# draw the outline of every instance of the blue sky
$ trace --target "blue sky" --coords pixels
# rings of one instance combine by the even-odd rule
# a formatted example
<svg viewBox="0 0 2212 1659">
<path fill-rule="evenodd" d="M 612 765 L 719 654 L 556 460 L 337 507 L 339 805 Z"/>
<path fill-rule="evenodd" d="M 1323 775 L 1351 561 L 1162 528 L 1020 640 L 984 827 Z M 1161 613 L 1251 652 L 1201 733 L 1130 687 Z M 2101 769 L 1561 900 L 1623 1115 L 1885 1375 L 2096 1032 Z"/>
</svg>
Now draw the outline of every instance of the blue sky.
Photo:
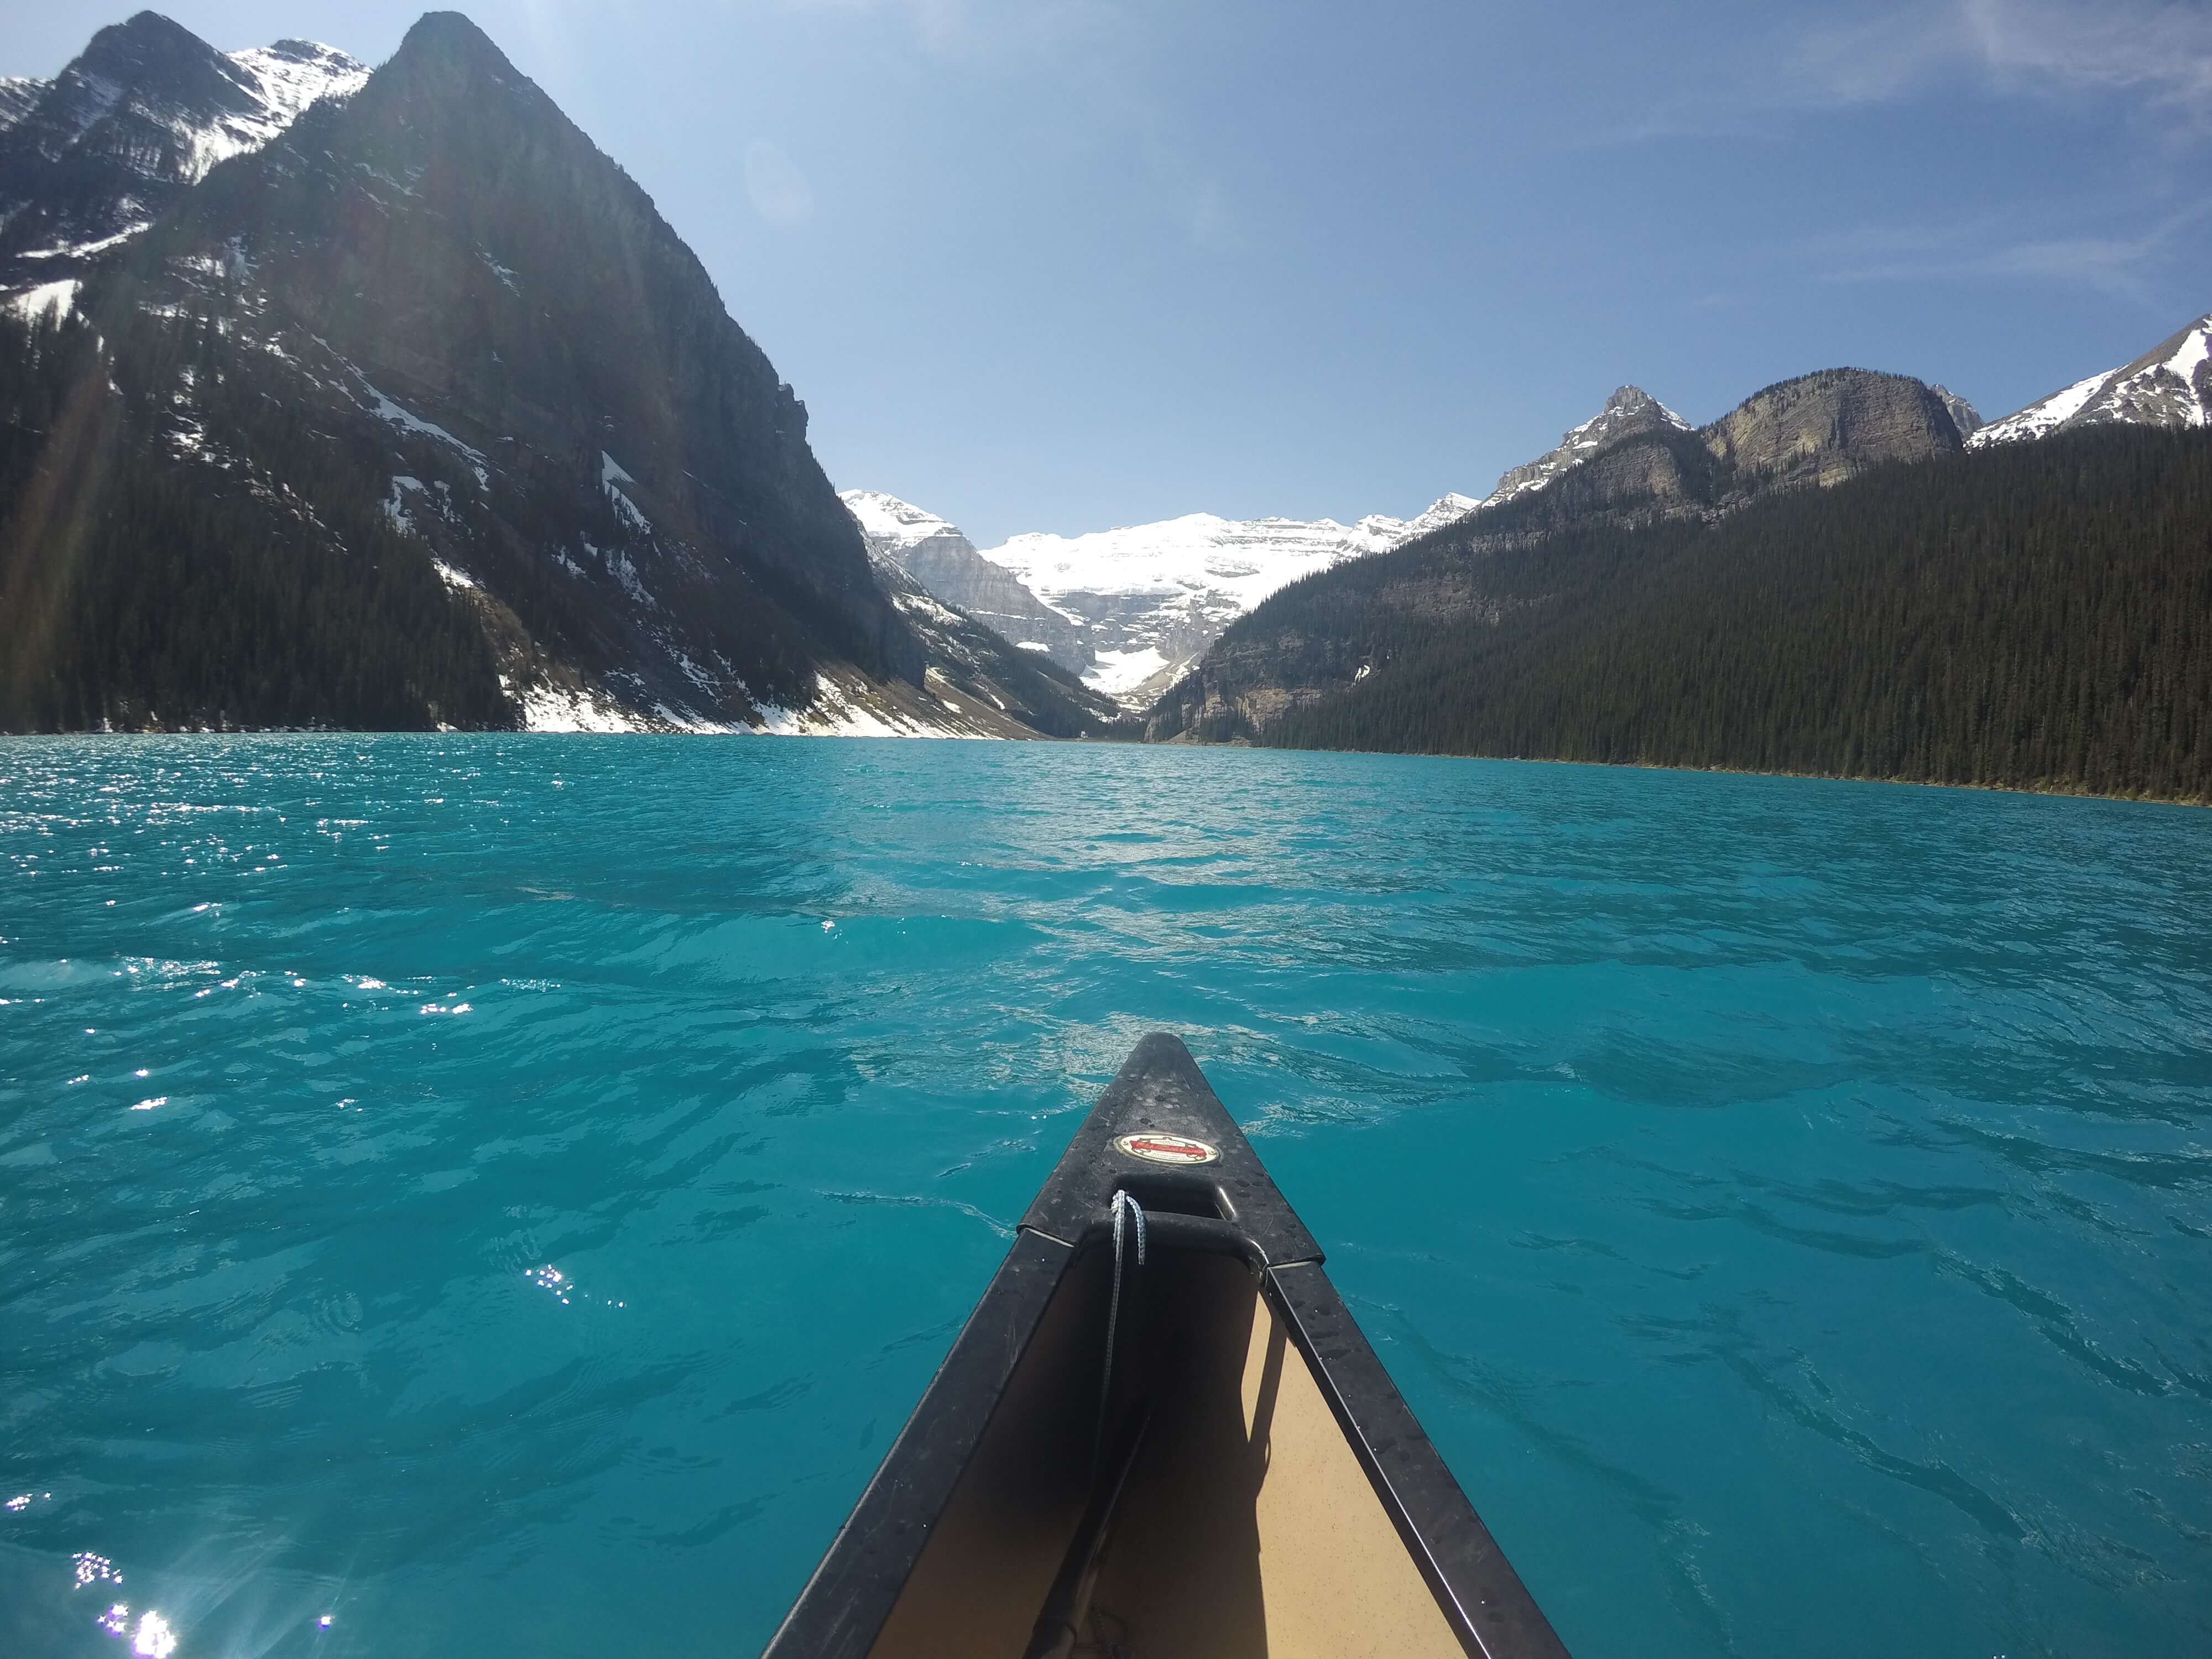
<svg viewBox="0 0 2212 1659">
<path fill-rule="evenodd" d="M 1019 530 L 1077 532 L 1206 509 L 1232 516 L 1409 514 L 1449 489 L 1480 494 L 1630 380 L 1701 422 L 1770 381 L 1836 363 L 1899 370 L 1946 383 L 1993 416 L 2140 351 L 2212 305 L 2212 9 L 2128 0 L 1933 0 L 1847 8 L 1729 0 L 1672 9 L 1607 3 L 1315 5 L 1285 0 L 734 0 L 612 6 L 568 0 L 483 0 L 470 15 L 650 192 L 811 410 L 814 446 L 836 483 L 889 489 L 955 519 L 985 546 Z M 304 0 L 173 0 L 167 15 L 225 48 L 306 34 L 378 62 L 398 42 L 413 8 Z M 14 8 L 0 27 L 0 72 L 52 74 L 104 18 L 60 7 Z"/>
</svg>

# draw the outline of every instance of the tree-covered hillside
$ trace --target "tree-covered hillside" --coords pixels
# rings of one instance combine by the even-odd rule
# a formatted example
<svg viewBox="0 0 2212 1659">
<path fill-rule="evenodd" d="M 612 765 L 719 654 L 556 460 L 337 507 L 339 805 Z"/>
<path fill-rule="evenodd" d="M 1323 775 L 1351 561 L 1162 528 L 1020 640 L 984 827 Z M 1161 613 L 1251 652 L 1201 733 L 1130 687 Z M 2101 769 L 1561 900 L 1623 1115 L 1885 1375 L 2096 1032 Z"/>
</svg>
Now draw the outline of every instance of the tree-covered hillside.
<svg viewBox="0 0 2212 1659">
<path fill-rule="evenodd" d="M 331 443 L 295 410 L 282 408 L 233 368 L 234 349 L 212 329 L 134 319 L 127 349 L 103 349 L 83 320 L 30 325 L 0 315 L 0 731 L 308 725 L 398 729 L 512 724 L 483 628 L 451 595 L 424 548 L 395 531 L 375 492 L 380 479 L 355 478 L 335 465 Z M 170 388 L 185 376 L 234 432 L 252 434 L 255 459 L 201 456 L 178 442 Z M 265 467 L 285 461 L 326 483 L 319 509 L 287 495 Z"/>
<path fill-rule="evenodd" d="M 1222 646 L 1293 641 L 1311 671 L 1258 720 L 1253 695 L 1188 722 L 1199 737 L 1245 736 L 1273 744 L 1727 768 L 2212 800 L 2212 440 L 2199 433 L 2103 430 L 1881 469 L 1830 489 L 1787 492 L 1718 521 L 1569 532 L 1488 555 L 1458 550 L 1449 536 L 1295 585 L 1240 623 Z"/>
</svg>

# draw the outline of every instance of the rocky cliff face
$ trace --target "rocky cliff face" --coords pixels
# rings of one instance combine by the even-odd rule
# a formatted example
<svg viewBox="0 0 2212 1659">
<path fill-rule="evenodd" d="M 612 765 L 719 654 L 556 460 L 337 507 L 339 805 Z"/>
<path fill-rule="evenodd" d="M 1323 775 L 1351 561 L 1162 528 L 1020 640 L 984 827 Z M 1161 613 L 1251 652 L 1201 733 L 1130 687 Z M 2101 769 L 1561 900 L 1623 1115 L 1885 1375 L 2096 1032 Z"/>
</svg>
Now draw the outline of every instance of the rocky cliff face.
<svg viewBox="0 0 2212 1659">
<path fill-rule="evenodd" d="M 52 85 L 51 82 L 24 76 L 0 76 L 0 133 L 4 133 L 18 125 L 30 112 Z"/>
<path fill-rule="evenodd" d="M 369 540 L 434 569 L 492 653 L 516 723 L 552 726 L 891 731 L 967 728 L 925 692 L 926 648 L 872 569 L 862 538 L 807 447 L 805 409 L 724 309 L 708 275 L 643 192 L 462 16 L 432 13 L 351 98 L 319 100 L 273 142 L 186 188 L 156 225 L 98 257 L 78 301 L 112 363 L 82 395 L 119 383 L 131 418 L 102 423 L 98 454 L 63 454 L 58 432 L 40 470 L 51 478 L 155 480 L 163 501 L 198 492 L 222 508 L 343 551 Z M 88 483 L 38 498 L 52 521 L 23 532 L 20 546 L 59 546 L 102 501 Z"/>
<path fill-rule="evenodd" d="M 105 29 L 52 82 L 17 80 L 0 83 L 0 292 L 79 277 L 97 254 L 143 229 L 221 161 L 263 149 L 314 101 L 348 95 L 367 81 L 368 68 L 333 48 L 294 40 L 240 52 L 222 53 L 165 17 L 145 11 Z"/>
<path fill-rule="evenodd" d="M 1733 492 L 1744 495 L 1802 484 L 1832 485 L 1882 462 L 1920 460 L 1961 447 L 1962 436 L 1942 398 L 1925 384 L 1908 377 L 1853 369 L 1831 369 L 1766 387 L 1699 434 L 1714 459 L 1731 473 Z"/>
<path fill-rule="evenodd" d="M 861 529 L 872 556 L 908 574 L 929 595 L 966 613 L 1017 645 L 1042 649 L 1054 662 L 1079 676 L 1095 665 L 1087 625 L 1044 604 L 1004 567 L 981 557 L 957 527 L 924 509 L 881 492 L 849 489 L 840 495 Z"/>
<path fill-rule="evenodd" d="M 1987 422 L 1970 402 L 1937 383 L 1929 388 L 1946 408 L 1963 439 L 1969 438 Z"/>
</svg>

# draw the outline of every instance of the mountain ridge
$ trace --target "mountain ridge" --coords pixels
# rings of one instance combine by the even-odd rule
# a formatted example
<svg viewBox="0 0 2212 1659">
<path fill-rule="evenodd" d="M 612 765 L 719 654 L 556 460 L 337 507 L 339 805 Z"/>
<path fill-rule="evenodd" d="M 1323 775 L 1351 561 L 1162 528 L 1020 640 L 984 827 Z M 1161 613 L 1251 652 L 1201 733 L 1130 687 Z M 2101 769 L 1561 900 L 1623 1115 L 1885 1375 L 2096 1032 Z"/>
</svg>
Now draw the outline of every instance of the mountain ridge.
<svg viewBox="0 0 2212 1659">
<path fill-rule="evenodd" d="M 121 23 L 106 26 L 52 81 L 12 80 L 0 90 L 0 293 L 79 278 L 96 256 L 141 233 L 221 161 L 264 149 L 317 101 L 352 95 L 368 79 L 369 68 L 332 47 L 295 39 L 232 52 L 219 52 L 161 14 L 143 10 Z"/>
<path fill-rule="evenodd" d="M 1284 715 L 1350 688 L 1377 666 L 1357 639 L 1317 633 L 1310 624 L 1313 593 L 1334 580 L 1364 590 L 1384 584 L 1361 604 L 1408 618 L 1491 616 L 1480 575 L 1483 559 L 1574 530 L 1628 529 L 1670 520 L 1717 520 L 1777 491 L 1834 484 L 1888 462 L 1924 459 L 1963 447 L 1955 421 L 1931 388 L 1907 376 L 1849 368 L 1820 370 L 1765 386 L 1708 425 L 1692 429 L 1677 416 L 1656 419 L 1640 400 L 1620 395 L 1629 430 L 1548 477 L 1383 556 L 1403 562 L 1426 550 L 1449 550 L 1451 558 L 1419 563 L 1395 587 L 1367 564 L 1308 577 L 1237 620 L 1146 714 L 1151 741 L 1257 737 Z"/>
</svg>

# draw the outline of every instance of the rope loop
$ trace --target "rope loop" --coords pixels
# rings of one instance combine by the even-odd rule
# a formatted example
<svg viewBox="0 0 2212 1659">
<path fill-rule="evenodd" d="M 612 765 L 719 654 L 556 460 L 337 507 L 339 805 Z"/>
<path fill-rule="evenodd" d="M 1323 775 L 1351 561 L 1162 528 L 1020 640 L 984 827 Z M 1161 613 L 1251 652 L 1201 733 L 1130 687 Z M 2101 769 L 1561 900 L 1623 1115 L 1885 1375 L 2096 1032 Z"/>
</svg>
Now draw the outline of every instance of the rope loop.
<svg viewBox="0 0 2212 1659">
<path fill-rule="evenodd" d="M 1146 1264 L 1147 1242 L 1145 1211 L 1136 1199 L 1126 1190 L 1116 1190 L 1111 1205 L 1114 1261 L 1114 1273 L 1097 1425 L 1094 1432 L 1094 1466 L 1103 1452 L 1103 1437 L 1109 1400 L 1124 1269 L 1125 1224 L 1133 1217 L 1136 1242 L 1136 1264 L 1140 1267 Z"/>
</svg>

